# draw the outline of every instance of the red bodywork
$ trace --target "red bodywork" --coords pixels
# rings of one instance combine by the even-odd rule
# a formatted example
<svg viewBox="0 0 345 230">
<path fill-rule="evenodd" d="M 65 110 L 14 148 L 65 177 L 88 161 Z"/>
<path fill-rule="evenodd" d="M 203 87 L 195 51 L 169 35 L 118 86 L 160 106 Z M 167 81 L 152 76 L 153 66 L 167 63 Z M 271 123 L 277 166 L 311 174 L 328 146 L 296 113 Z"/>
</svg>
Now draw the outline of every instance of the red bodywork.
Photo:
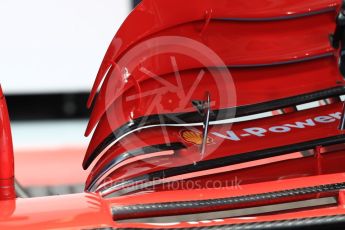
<svg viewBox="0 0 345 230">
<path fill-rule="evenodd" d="M 183 229 L 216 227 L 220 229 L 270 229 L 326 226 L 330 229 L 342 229 L 345 224 L 345 168 L 344 164 L 345 132 L 338 127 L 343 119 L 343 106 L 339 96 L 345 93 L 344 79 L 338 68 L 339 50 L 333 49 L 328 37 L 336 30 L 336 19 L 342 5 L 340 0 L 297 1 L 291 0 L 254 0 L 250 1 L 228 0 L 144 0 L 130 15 L 119 30 L 111 43 L 100 68 L 88 102 L 88 107 L 94 106 L 86 132 L 87 136 L 95 129 L 82 166 L 91 169 L 85 185 L 85 192 L 80 194 L 23 199 L 14 197 L 13 184 L 13 154 L 10 128 L 5 99 L 0 91 L 0 229 Z M 208 124 L 192 102 L 203 100 L 206 92 L 211 96 L 210 111 L 218 116 L 211 118 L 234 119 L 220 124 Z M 180 106 L 180 102 L 174 100 L 175 84 L 180 84 L 182 90 L 186 91 L 200 80 L 200 86 L 189 95 L 186 106 Z M 195 47 L 165 43 L 167 53 L 159 53 L 163 44 L 154 39 L 170 37 L 197 41 Z M 157 94 L 149 94 L 151 90 L 162 88 L 169 98 L 161 102 L 164 109 L 148 109 L 157 98 Z M 173 126 L 179 122 L 157 123 L 156 117 L 163 113 L 176 115 L 189 125 Z M 126 62 L 122 62 L 140 44 L 146 44 L 139 54 Z M 297 109 L 299 105 L 313 101 L 318 105 L 304 110 Z M 205 46 L 214 52 L 209 56 L 198 53 Z M 267 118 L 244 117 L 264 112 Z M 187 51 L 197 55 L 192 58 L 176 50 Z M 143 126 L 136 122 L 143 118 L 149 118 Z M 290 208 L 274 209 L 288 203 Z M 207 147 L 201 155 L 202 143 Z M 315 201 L 322 202 L 314 206 L 309 204 Z M 204 78 L 197 80 L 201 70 Z M 176 81 L 177 71 L 182 78 Z M 143 68 L 149 71 L 142 73 Z"/>
<path fill-rule="evenodd" d="M 282 146 L 297 145 L 315 140 L 331 138 L 335 140 L 343 135 L 343 131 L 337 129 L 339 124 L 342 107 L 341 102 L 313 109 L 261 119 L 238 123 L 232 125 L 216 125 L 211 128 L 213 133 L 209 134 L 210 142 L 207 146 L 206 156 L 202 161 L 212 167 L 210 161 L 214 160 L 220 164 L 231 156 L 249 155 L 256 151 L 263 151 Z M 109 170 L 107 175 L 117 181 L 121 181 L 159 171 L 186 165 L 190 165 L 201 160 L 198 145 L 188 142 L 180 132 L 202 133 L 200 129 L 190 130 L 183 127 L 168 127 L 165 133 L 158 127 L 151 129 L 144 130 L 138 134 L 130 134 L 118 145 L 114 146 L 107 151 L 97 163 L 89 177 L 87 185 L 105 169 Z M 218 169 L 214 172 L 194 172 L 195 175 L 188 175 L 188 178 L 200 177 L 202 175 L 207 175 L 209 181 L 212 173 L 218 175 L 224 171 L 223 177 L 233 179 L 236 175 L 245 183 L 250 183 L 269 180 L 273 180 L 286 177 L 296 177 L 302 175 L 313 175 L 318 172 L 315 160 L 312 156 L 304 158 L 293 160 L 294 164 L 288 161 L 283 161 L 288 154 L 292 154 L 296 151 L 314 149 L 318 146 L 309 145 L 310 148 L 286 150 L 280 153 L 276 153 L 275 157 L 281 156 L 279 162 L 275 164 L 247 169 L 248 166 L 238 164 L 250 161 L 251 168 L 255 164 L 251 161 L 266 159 L 267 163 L 270 163 L 269 157 L 274 157 L 265 155 L 261 156 L 257 152 L 257 158 L 246 157 L 244 162 L 229 161 L 228 165 L 212 166 Z M 134 155 L 126 158 L 120 157 L 131 149 L 140 149 L 151 145 L 155 146 L 166 142 L 167 135 L 170 143 L 181 143 L 184 147 L 161 156 L 142 154 L 146 158 L 132 160 L 139 157 Z M 322 168 L 327 171 L 332 170 L 340 172 L 345 169 L 341 164 L 336 164 L 338 157 L 342 157 L 342 153 L 336 154 L 332 150 L 333 154 L 324 154 Z M 266 131 L 253 135 L 242 137 L 246 129 L 256 127 Z M 330 119 L 320 123 L 310 120 L 331 115 Z M 268 131 L 274 127 L 287 128 L 274 132 Z M 226 133 L 231 130 L 233 134 L 232 138 Z M 113 159 L 123 159 L 117 162 Z M 222 176 L 216 176 L 218 181 Z M 113 161 L 113 168 L 109 167 Z M 235 171 L 243 168 L 243 171 Z M 296 166 L 300 164 L 305 167 Z M 263 171 L 263 167 L 268 168 Z"/>
<path fill-rule="evenodd" d="M 180 100 L 172 100 L 172 104 L 164 103 L 164 109 L 150 109 L 150 105 L 156 103 L 157 93 L 147 96 L 151 89 L 161 89 L 167 92 L 174 92 L 174 84 L 176 76 L 170 57 L 174 56 L 181 77 L 182 91 L 188 91 L 196 80 L 200 71 L 206 71 L 200 83 L 200 90 L 196 90 L 189 98 L 200 100 L 207 90 L 210 94 L 213 104 L 211 108 L 216 111 L 228 108 L 241 107 L 270 102 L 299 95 L 315 93 L 327 89 L 336 88 L 339 94 L 343 94 L 343 81 L 338 70 L 336 59 L 329 41 L 329 36 L 334 30 L 339 1 L 308 1 L 301 3 L 285 1 L 279 3 L 255 1 L 247 5 L 239 1 L 204 1 L 203 4 L 190 2 L 191 8 L 175 9 L 170 4 L 174 5 L 178 2 L 144 1 L 128 18 L 116 35 L 108 50 L 96 79 L 90 98 L 90 103 L 102 79 L 104 80 L 97 97 L 86 134 L 90 134 L 93 128 L 98 124 L 91 141 L 83 165 L 85 169 L 104 150 L 104 146 L 112 144 L 123 136 L 122 130 L 131 131 L 136 128 L 141 119 L 160 114 L 192 113 L 193 122 L 199 122 L 197 114 L 193 114 L 194 109 L 189 100 L 186 106 L 180 106 Z M 184 50 L 189 48 L 176 45 L 164 53 L 157 53 L 156 40 L 168 36 L 182 36 L 207 46 L 222 60 L 210 59 L 200 54 L 196 57 L 187 57 L 176 50 Z M 148 48 L 127 61 L 138 45 L 145 43 Z M 148 73 L 161 77 L 169 83 L 163 85 Z M 130 30 L 137 21 L 143 21 L 141 28 Z M 298 78 L 300 87 L 288 84 Z M 128 80 L 124 80 L 124 70 L 130 73 Z M 300 104 L 311 101 L 313 97 L 306 97 Z M 209 73 L 208 68 L 216 69 L 216 73 Z M 138 95 L 140 100 L 127 100 Z M 277 106 L 265 110 L 282 109 Z M 231 75 L 231 80 L 226 75 L 229 71 Z M 254 110 L 250 113 L 266 112 Z M 149 73 L 141 72 L 144 67 Z M 154 121 L 148 124 L 155 125 Z M 116 137 L 110 138 L 113 133 Z M 245 9 L 243 15 L 241 9 Z"/>
<path fill-rule="evenodd" d="M 112 217 L 111 208 L 139 204 L 151 204 L 165 202 L 175 202 L 203 200 L 246 196 L 271 192 L 287 191 L 294 189 L 311 187 L 345 182 L 344 173 L 311 177 L 306 177 L 302 179 L 293 179 L 262 183 L 262 184 L 245 185 L 235 190 L 231 188 L 191 190 L 179 191 L 157 192 L 153 197 L 152 193 L 133 196 L 127 196 L 110 199 L 105 199 L 93 194 L 81 194 L 40 198 L 20 199 L 3 202 L 1 202 L 2 211 L 0 217 L 0 229 L 84 229 L 131 228 L 138 228 L 151 229 L 164 227 L 164 225 L 155 224 L 133 223 L 121 223 L 116 220 L 116 216 Z M 308 210 L 302 210 L 295 212 L 269 214 L 244 218 L 239 217 L 235 218 L 228 218 L 214 221 L 186 222 L 173 223 L 165 226 L 165 228 L 182 228 L 230 225 L 244 223 L 256 223 L 274 221 L 321 217 L 334 216 L 341 216 L 345 214 L 344 204 L 342 199 L 343 195 L 341 191 L 335 191 L 325 195 L 330 196 L 340 197 L 338 204 L 331 206 Z M 314 194 L 315 197 L 320 194 Z M 250 204 L 255 207 L 255 204 Z M 297 199 L 304 199 L 300 197 Z"/>
<path fill-rule="evenodd" d="M 7 105 L 0 85 L 0 160 L 1 164 L 0 175 L 0 200 L 6 200 L 15 199 L 16 195 L 14 189 L 14 160 L 12 138 L 10 125 L 10 121 L 8 113 Z"/>
</svg>

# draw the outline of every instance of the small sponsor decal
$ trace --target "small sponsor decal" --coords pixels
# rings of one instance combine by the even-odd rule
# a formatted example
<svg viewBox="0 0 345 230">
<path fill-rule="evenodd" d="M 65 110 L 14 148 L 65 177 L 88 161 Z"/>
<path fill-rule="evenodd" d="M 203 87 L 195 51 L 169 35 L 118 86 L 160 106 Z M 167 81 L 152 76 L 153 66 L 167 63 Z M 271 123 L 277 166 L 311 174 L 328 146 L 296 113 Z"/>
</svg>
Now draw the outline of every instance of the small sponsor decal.
<svg viewBox="0 0 345 230">
<path fill-rule="evenodd" d="M 182 130 L 180 133 L 180 135 L 185 142 L 190 143 L 196 145 L 201 145 L 203 140 L 203 136 L 201 132 L 196 131 L 192 130 Z M 207 144 L 211 144 L 215 142 L 214 141 L 213 138 L 209 137 L 207 139 Z"/>
</svg>

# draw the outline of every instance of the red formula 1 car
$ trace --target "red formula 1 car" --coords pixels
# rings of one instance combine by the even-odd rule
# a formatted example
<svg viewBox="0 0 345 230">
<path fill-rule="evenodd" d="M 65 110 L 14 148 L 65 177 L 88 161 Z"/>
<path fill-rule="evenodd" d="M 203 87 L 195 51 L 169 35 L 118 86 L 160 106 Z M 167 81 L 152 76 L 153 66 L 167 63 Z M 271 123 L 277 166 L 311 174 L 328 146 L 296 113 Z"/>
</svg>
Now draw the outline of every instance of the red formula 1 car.
<svg viewBox="0 0 345 230">
<path fill-rule="evenodd" d="M 345 120 L 342 97 L 345 93 L 345 2 L 338 0 L 254 0 L 250 1 L 228 0 L 143 0 L 129 16 L 115 36 L 109 47 L 96 78 L 88 103 L 92 111 L 85 135 L 93 133 L 82 166 L 91 171 L 85 183 L 85 193 L 33 198 L 20 198 L 20 187 L 16 186 L 10 124 L 4 94 L 0 93 L 0 229 L 247 229 L 345 229 Z"/>
</svg>

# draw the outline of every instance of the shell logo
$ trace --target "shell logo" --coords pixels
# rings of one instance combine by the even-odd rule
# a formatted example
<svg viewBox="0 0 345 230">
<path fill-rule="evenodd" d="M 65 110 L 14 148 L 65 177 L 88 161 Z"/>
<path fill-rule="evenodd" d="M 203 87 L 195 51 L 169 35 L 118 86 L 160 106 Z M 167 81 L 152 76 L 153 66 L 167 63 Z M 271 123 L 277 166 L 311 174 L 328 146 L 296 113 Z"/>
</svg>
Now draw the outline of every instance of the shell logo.
<svg viewBox="0 0 345 230">
<path fill-rule="evenodd" d="M 184 141 L 197 145 L 201 145 L 203 140 L 202 133 L 197 131 L 187 130 L 182 130 L 180 133 L 180 135 Z M 213 138 L 209 137 L 207 139 L 207 144 L 211 144 L 215 142 L 214 141 Z"/>
</svg>

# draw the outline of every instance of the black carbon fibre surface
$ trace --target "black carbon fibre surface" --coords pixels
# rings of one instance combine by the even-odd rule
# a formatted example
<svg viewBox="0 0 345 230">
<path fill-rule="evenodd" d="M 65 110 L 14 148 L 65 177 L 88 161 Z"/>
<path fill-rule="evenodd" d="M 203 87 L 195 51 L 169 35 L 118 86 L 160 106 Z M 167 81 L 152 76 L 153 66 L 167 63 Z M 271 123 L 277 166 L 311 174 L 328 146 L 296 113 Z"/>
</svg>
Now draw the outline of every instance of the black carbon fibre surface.
<svg viewBox="0 0 345 230">
<path fill-rule="evenodd" d="M 173 151 L 181 149 L 186 148 L 182 143 L 178 142 L 163 144 L 158 145 L 148 146 L 138 149 L 131 151 L 126 152 L 120 155 L 107 164 L 99 173 L 94 176 L 94 178 L 90 184 L 90 185 L 85 188 L 85 190 L 90 192 L 94 191 L 92 189 L 95 183 L 97 183 L 106 172 L 110 170 L 117 165 L 124 161 L 133 157 L 152 153 L 157 152 L 167 151 L 169 150 Z"/>
<path fill-rule="evenodd" d="M 295 189 L 282 191 L 251 195 L 242 196 L 226 198 L 219 199 L 203 200 L 194 201 L 172 202 L 163 203 L 143 204 L 128 206 L 112 207 L 113 218 L 117 220 L 124 217 L 132 217 L 139 213 L 145 213 L 145 217 L 151 212 L 167 213 L 170 211 L 175 211 L 183 209 L 187 209 L 191 212 L 199 210 L 203 208 L 208 207 L 212 208 L 212 210 L 217 210 L 217 207 L 222 207 L 241 203 L 254 202 L 256 201 L 271 200 L 282 198 L 297 196 L 326 192 L 337 191 L 345 188 L 345 183 L 339 183 L 337 184 L 333 184 L 302 188 Z"/>
<path fill-rule="evenodd" d="M 334 216 L 329 216 L 315 217 L 299 219 L 295 219 L 275 221 L 265 222 L 259 222 L 238 224 L 226 225 L 211 226 L 207 226 L 184 228 L 173 228 L 169 227 L 165 228 L 159 228 L 162 230 L 166 229 L 175 230 L 237 230 L 297 230 L 303 229 L 324 230 L 345 230 L 345 215 L 336 215 Z M 115 228 L 118 230 L 140 230 L 149 229 L 151 228 Z"/>
<path fill-rule="evenodd" d="M 106 191 L 107 194 L 112 194 L 116 196 L 115 192 L 120 191 L 121 195 L 128 193 L 126 190 L 128 188 L 132 185 L 135 185 L 136 191 L 141 189 L 140 185 L 143 181 L 146 183 L 152 182 L 152 181 L 184 174 L 222 167 L 240 163 L 272 157 L 279 156 L 290 153 L 295 152 L 303 151 L 315 148 L 317 146 L 326 146 L 333 145 L 345 142 L 345 135 L 338 135 L 316 140 L 309 141 L 275 148 L 259 150 L 251 152 L 233 155 L 226 157 L 208 160 L 199 162 L 196 164 L 186 165 L 167 169 L 154 172 L 141 176 L 123 181 L 109 188 L 101 189 L 101 193 Z"/>
<path fill-rule="evenodd" d="M 314 101 L 328 98 L 338 96 L 345 94 L 345 87 L 342 86 L 315 92 L 296 96 L 267 102 L 233 108 L 230 108 L 218 110 L 214 110 L 215 118 L 219 120 L 226 119 L 232 116 L 239 117 L 285 108 L 291 106 L 302 104 Z M 134 130 L 144 128 L 142 127 L 160 124 L 160 116 L 164 116 L 165 124 L 175 124 L 176 118 L 187 123 L 193 123 L 202 122 L 202 117 L 196 112 L 190 112 L 181 114 L 151 115 L 147 117 L 143 117 L 136 119 L 131 123 L 125 124 L 113 132 L 99 144 L 83 166 L 85 170 L 99 154 L 108 146 L 117 141 L 124 135 Z M 172 117 L 175 119 L 170 119 Z"/>
</svg>

